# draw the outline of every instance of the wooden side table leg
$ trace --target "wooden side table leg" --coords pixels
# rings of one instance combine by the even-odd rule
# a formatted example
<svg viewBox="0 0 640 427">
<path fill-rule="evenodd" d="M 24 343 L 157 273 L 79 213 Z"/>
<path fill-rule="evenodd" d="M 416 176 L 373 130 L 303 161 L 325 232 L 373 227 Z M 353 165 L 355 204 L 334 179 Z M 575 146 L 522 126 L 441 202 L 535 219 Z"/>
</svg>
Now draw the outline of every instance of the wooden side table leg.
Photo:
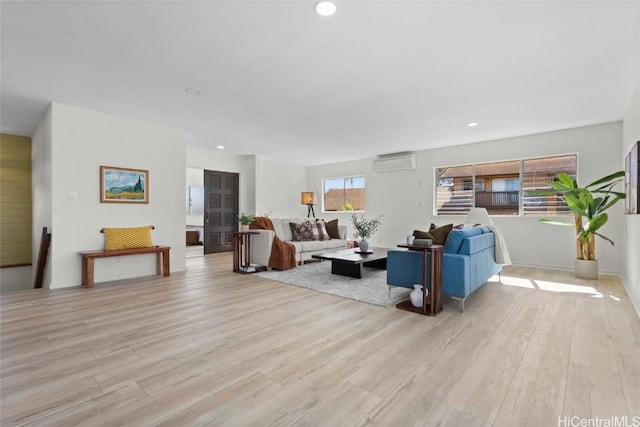
<svg viewBox="0 0 640 427">
<path fill-rule="evenodd" d="M 245 235 L 245 249 L 244 247 L 245 255 L 245 262 L 244 266 L 248 268 L 250 265 L 250 244 L 251 238 L 250 240 L 250 235 Z"/>
<path fill-rule="evenodd" d="M 437 257 L 435 252 L 431 252 L 430 274 L 431 274 L 430 310 L 429 315 L 433 315 L 437 314 L 438 310 L 437 294 L 438 292 L 436 284 L 437 281 L 436 270 Z"/>
<path fill-rule="evenodd" d="M 426 250 L 421 252 L 423 252 L 423 276 L 422 280 L 423 290 L 422 294 L 423 298 L 423 313 L 428 314 L 431 309 L 427 310 L 427 299 L 426 295 L 427 285 L 427 271 L 428 257 L 428 253 Z"/>
<path fill-rule="evenodd" d="M 83 284 L 88 288 L 92 288 L 94 284 L 94 259 L 89 257 L 84 258 L 83 275 Z"/>
<path fill-rule="evenodd" d="M 234 234 L 233 237 L 233 269 L 234 273 L 239 271 L 241 254 L 240 253 L 240 247 L 239 243 L 240 237 L 238 234 Z"/>
<path fill-rule="evenodd" d="M 436 313 L 437 313 L 443 310 L 442 299 L 442 286 L 443 264 L 443 259 L 442 250 L 438 250 L 437 253 L 435 265 L 436 265 L 435 276 L 436 280 L 434 283 L 434 289 L 436 289 Z"/>
<path fill-rule="evenodd" d="M 162 255 L 163 263 L 163 275 L 166 276 L 170 276 L 170 252 L 168 248 L 167 250 L 163 251 Z"/>
<path fill-rule="evenodd" d="M 81 260 L 81 266 L 82 270 L 81 281 L 82 286 L 87 286 L 87 261 L 86 257 L 83 256 Z"/>
</svg>

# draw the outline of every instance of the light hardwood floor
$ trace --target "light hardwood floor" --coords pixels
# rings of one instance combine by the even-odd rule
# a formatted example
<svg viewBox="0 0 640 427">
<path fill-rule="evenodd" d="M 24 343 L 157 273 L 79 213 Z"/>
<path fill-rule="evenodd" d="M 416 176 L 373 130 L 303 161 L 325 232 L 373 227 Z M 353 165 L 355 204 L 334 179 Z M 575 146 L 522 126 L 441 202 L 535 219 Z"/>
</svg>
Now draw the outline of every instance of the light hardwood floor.
<svg viewBox="0 0 640 427">
<path fill-rule="evenodd" d="M 445 299 L 445 310 L 437 317 L 426 317 L 389 307 L 379 307 L 231 272 L 231 255 L 223 254 L 187 259 L 189 272 L 109 284 L 98 284 L 92 289 L 33 290 L 1 295 L 1 425 L 58 426 L 126 425 L 131 426 L 491 426 L 559 426 L 558 417 L 607 418 L 640 416 L 640 321 L 617 277 L 602 276 L 599 281 L 578 281 L 568 272 L 512 267 L 506 268 L 501 281 L 486 284 L 468 300 L 463 314 L 456 303 Z"/>
</svg>

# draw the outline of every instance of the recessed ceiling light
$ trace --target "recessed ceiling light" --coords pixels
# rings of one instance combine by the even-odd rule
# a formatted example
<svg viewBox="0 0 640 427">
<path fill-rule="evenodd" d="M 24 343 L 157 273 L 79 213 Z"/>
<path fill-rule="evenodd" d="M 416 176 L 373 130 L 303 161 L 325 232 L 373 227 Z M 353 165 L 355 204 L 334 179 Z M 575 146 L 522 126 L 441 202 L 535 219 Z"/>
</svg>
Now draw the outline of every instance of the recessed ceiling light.
<svg viewBox="0 0 640 427">
<path fill-rule="evenodd" d="M 202 95 L 202 93 L 200 90 L 192 88 L 187 88 L 184 90 L 186 94 L 197 96 Z"/>
<path fill-rule="evenodd" d="M 479 124 L 475 122 L 471 122 L 466 125 L 469 127 L 474 127 L 478 125 Z"/>
<path fill-rule="evenodd" d="M 225 148 L 225 146 L 221 145 L 218 145 L 216 148 L 220 150 L 226 149 Z"/>
<path fill-rule="evenodd" d="M 335 3 L 330 1 L 320 1 L 315 4 L 314 8 L 315 10 L 318 15 L 328 17 L 326 16 L 331 16 L 335 13 L 337 8 Z"/>
</svg>

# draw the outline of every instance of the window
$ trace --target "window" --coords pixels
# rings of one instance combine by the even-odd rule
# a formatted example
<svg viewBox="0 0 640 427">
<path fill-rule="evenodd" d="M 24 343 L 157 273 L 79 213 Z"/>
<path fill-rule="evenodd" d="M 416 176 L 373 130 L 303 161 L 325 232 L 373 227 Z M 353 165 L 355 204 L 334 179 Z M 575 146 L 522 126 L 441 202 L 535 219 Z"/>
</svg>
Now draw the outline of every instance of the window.
<svg viewBox="0 0 640 427">
<path fill-rule="evenodd" d="M 472 189 L 473 175 L 473 165 L 460 166 L 441 168 L 436 168 L 436 180 L 437 184 L 436 191 L 436 199 L 437 213 L 440 215 L 449 215 L 466 214 L 473 205 L 473 193 Z"/>
<path fill-rule="evenodd" d="M 348 177 L 325 179 L 323 181 L 323 211 L 327 212 L 348 210 L 361 211 L 365 209 L 365 176 L 357 176 L 355 177 Z"/>
<path fill-rule="evenodd" d="M 529 192 L 533 190 L 550 189 L 549 182 L 553 180 L 558 173 L 563 172 L 575 177 L 577 166 L 577 155 L 562 156 L 448 167 L 436 168 L 436 215 L 465 215 L 471 207 L 484 207 L 491 215 L 557 215 L 565 213 L 569 210 L 559 196 L 530 196 Z"/>
<path fill-rule="evenodd" d="M 560 196 L 556 195 L 550 196 L 543 196 L 529 195 L 530 191 L 541 190 L 547 190 L 551 189 L 549 183 L 556 179 L 557 174 L 563 172 L 575 179 L 577 170 L 577 155 L 567 155 L 569 156 L 551 157 L 523 160 L 523 177 L 522 181 L 523 193 L 523 215 L 542 215 L 546 216 L 555 215 L 566 215 L 571 212 Z"/>
</svg>

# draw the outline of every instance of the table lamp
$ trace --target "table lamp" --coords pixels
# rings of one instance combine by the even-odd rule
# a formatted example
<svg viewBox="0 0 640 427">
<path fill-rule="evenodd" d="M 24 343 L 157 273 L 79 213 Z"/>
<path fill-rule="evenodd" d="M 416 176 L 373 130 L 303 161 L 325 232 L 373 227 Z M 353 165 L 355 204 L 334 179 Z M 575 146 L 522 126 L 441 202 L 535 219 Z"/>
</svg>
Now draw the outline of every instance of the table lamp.
<svg viewBox="0 0 640 427">
<path fill-rule="evenodd" d="M 464 224 L 468 224 L 473 226 L 477 225 L 481 225 L 492 224 L 492 221 L 490 217 L 486 208 L 471 208 L 469 212 L 464 221 Z"/>
</svg>

